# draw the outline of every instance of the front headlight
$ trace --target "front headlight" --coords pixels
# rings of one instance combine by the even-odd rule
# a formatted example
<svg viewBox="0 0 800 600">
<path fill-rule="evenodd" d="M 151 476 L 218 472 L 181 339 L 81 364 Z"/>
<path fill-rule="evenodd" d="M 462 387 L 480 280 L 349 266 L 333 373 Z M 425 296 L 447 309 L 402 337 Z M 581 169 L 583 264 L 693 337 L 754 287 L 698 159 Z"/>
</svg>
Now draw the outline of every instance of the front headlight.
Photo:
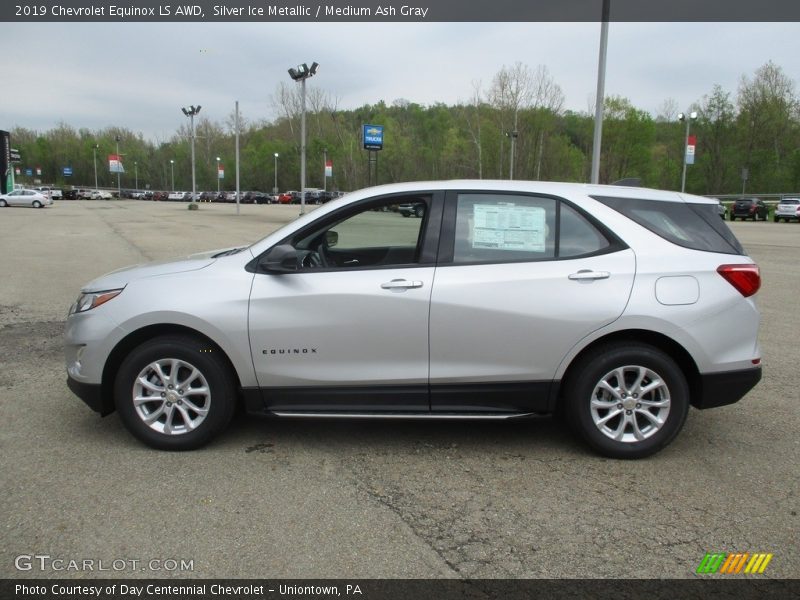
<svg viewBox="0 0 800 600">
<path fill-rule="evenodd" d="M 70 314 L 78 313 L 87 311 L 97 307 L 109 301 L 121 293 L 124 288 L 119 289 L 85 293 L 81 293 L 75 303 L 70 310 Z"/>
</svg>

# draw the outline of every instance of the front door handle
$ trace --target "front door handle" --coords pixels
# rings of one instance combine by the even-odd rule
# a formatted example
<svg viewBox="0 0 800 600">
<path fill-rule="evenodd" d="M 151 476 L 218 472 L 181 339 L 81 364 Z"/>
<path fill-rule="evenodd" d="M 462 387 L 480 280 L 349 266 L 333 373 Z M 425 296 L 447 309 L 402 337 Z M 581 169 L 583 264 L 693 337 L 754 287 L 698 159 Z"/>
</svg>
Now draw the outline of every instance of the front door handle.
<svg viewBox="0 0 800 600">
<path fill-rule="evenodd" d="M 403 279 L 395 279 L 388 282 L 381 284 L 381 288 L 384 289 L 396 291 L 401 291 L 408 289 L 419 288 L 423 286 L 423 281 L 410 281 Z"/>
<path fill-rule="evenodd" d="M 591 280 L 606 279 L 610 277 L 610 273 L 605 271 L 580 270 L 577 272 L 569 275 L 568 278 L 571 280 L 576 280 L 580 281 Z"/>
</svg>

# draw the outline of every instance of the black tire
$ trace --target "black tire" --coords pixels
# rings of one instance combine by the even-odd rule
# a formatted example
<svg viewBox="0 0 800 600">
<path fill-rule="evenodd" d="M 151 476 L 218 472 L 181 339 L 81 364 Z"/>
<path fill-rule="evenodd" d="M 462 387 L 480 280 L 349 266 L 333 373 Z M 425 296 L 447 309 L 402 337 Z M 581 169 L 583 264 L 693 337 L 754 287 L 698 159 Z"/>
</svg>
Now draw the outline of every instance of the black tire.
<svg viewBox="0 0 800 600">
<path fill-rule="evenodd" d="M 421 205 L 419 205 L 414 208 L 414 212 L 416 217 L 420 218 L 424 217 L 425 211 L 425 207 Z"/>
<path fill-rule="evenodd" d="M 32 204 L 33 208 L 41 208 L 42 206 L 42 205 L 38 200 L 34 200 Z"/>
<path fill-rule="evenodd" d="M 0 200 L 0 208 L 2 208 L 7 207 L 7 203 L 5 200 L 1 199 Z"/>
<path fill-rule="evenodd" d="M 735 221 L 735 217 L 732 213 L 730 216 L 730 220 L 731 222 Z"/>
<path fill-rule="evenodd" d="M 685 376 L 678 365 L 668 355 L 652 346 L 636 343 L 613 343 L 596 348 L 580 359 L 571 370 L 563 393 L 568 422 L 576 433 L 598 453 L 612 458 L 635 459 L 652 455 L 667 446 L 677 435 L 685 422 L 689 406 L 689 391 Z M 623 374 L 629 394 L 623 400 L 604 397 L 598 387 L 604 381 L 617 381 L 614 371 L 625 367 Z M 640 383 L 661 381 L 663 385 L 639 398 L 633 391 L 636 387 L 632 385 L 637 376 L 643 378 Z M 662 401 L 668 400 L 668 406 L 648 408 L 639 403 Z M 630 439 L 634 434 L 634 422 L 644 436 L 642 440 Z M 645 412 L 656 418 L 663 418 L 664 422 L 656 428 Z M 614 426 L 626 440 L 611 439 Z M 595 400 L 610 408 L 597 408 L 593 416 L 592 404 Z M 595 424 L 595 418 L 601 421 L 607 419 L 603 424 Z"/>
<path fill-rule="evenodd" d="M 227 361 L 219 355 L 219 349 L 188 335 L 170 335 L 152 339 L 135 348 L 123 361 L 116 376 L 114 391 L 115 405 L 125 426 L 134 436 L 151 447 L 164 450 L 191 450 L 205 445 L 228 425 L 235 411 L 236 389 Z M 152 366 L 164 360 L 161 372 L 178 384 L 184 379 L 182 388 L 169 388 Z M 152 401 L 142 402 L 137 410 L 133 399 L 138 390 L 141 396 L 153 397 Z M 171 433 L 157 430 L 168 422 L 177 430 Z M 152 385 L 139 390 L 140 375 Z M 152 426 L 143 421 L 147 415 L 155 418 Z M 191 422 L 199 419 L 193 428 L 188 426 L 187 419 Z M 204 417 L 193 408 L 207 411 Z M 191 372 L 190 368 L 196 369 L 200 377 Z M 172 365 L 177 365 L 173 379 Z M 156 388 L 165 391 L 156 392 Z"/>
</svg>

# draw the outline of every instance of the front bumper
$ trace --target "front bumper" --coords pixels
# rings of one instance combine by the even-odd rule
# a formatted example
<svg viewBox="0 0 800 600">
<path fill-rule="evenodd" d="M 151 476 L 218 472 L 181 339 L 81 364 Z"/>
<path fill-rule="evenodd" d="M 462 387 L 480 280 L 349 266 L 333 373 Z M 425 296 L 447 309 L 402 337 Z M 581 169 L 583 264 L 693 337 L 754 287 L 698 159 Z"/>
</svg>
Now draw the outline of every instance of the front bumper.
<svg viewBox="0 0 800 600">
<path fill-rule="evenodd" d="M 718 407 L 736 403 L 750 391 L 760 380 L 762 376 L 762 368 L 758 366 L 753 368 L 717 373 L 701 374 L 699 390 L 694 393 L 692 399 L 692 405 L 699 409 L 705 409 Z"/>
<path fill-rule="evenodd" d="M 113 413 L 115 409 L 112 399 L 103 394 L 101 384 L 91 384 L 78 381 L 68 376 L 67 379 L 67 384 L 70 390 L 82 400 L 93 410 L 103 416 Z"/>
</svg>

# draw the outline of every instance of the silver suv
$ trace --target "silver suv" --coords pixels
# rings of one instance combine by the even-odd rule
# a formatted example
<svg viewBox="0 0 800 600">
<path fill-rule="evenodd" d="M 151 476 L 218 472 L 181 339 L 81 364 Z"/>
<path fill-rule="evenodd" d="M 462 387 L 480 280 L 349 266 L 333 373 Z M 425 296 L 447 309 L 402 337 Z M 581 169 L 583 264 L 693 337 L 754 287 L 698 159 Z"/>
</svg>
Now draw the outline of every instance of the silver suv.
<svg viewBox="0 0 800 600">
<path fill-rule="evenodd" d="M 773 219 L 776 223 L 780 220 L 787 222 L 794 220 L 800 221 L 800 198 L 782 198 L 777 205 Z"/>
<path fill-rule="evenodd" d="M 351 193 L 304 216 L 250 246 L 192 256 L 184 260 L 122 269 L 87 284 L 70 310 L 66 332 L 66 360 L 69 387 L 101 416 L 116 410 L 131 433 L 154 448 L 190 450 L 208 442 L 227 426 L 238 404 L 250 413 L 284 417 L 344 417 L 505 419 L 560 412 L 593 449 L 610 457 L 639 458 L 667 446 L 681 429 L 691 405 L 701 409 L 735 403 L 761 379 L 757 334 L 759 315 L 753 297 L 760 285 L 760 272 L 717 213 L 716 201 L 676 193 L 625 187 L 485 180 L 393 184 Z M 403 218 L 398 205 L 423 205 L 422 219 Z"/>
</svg>

